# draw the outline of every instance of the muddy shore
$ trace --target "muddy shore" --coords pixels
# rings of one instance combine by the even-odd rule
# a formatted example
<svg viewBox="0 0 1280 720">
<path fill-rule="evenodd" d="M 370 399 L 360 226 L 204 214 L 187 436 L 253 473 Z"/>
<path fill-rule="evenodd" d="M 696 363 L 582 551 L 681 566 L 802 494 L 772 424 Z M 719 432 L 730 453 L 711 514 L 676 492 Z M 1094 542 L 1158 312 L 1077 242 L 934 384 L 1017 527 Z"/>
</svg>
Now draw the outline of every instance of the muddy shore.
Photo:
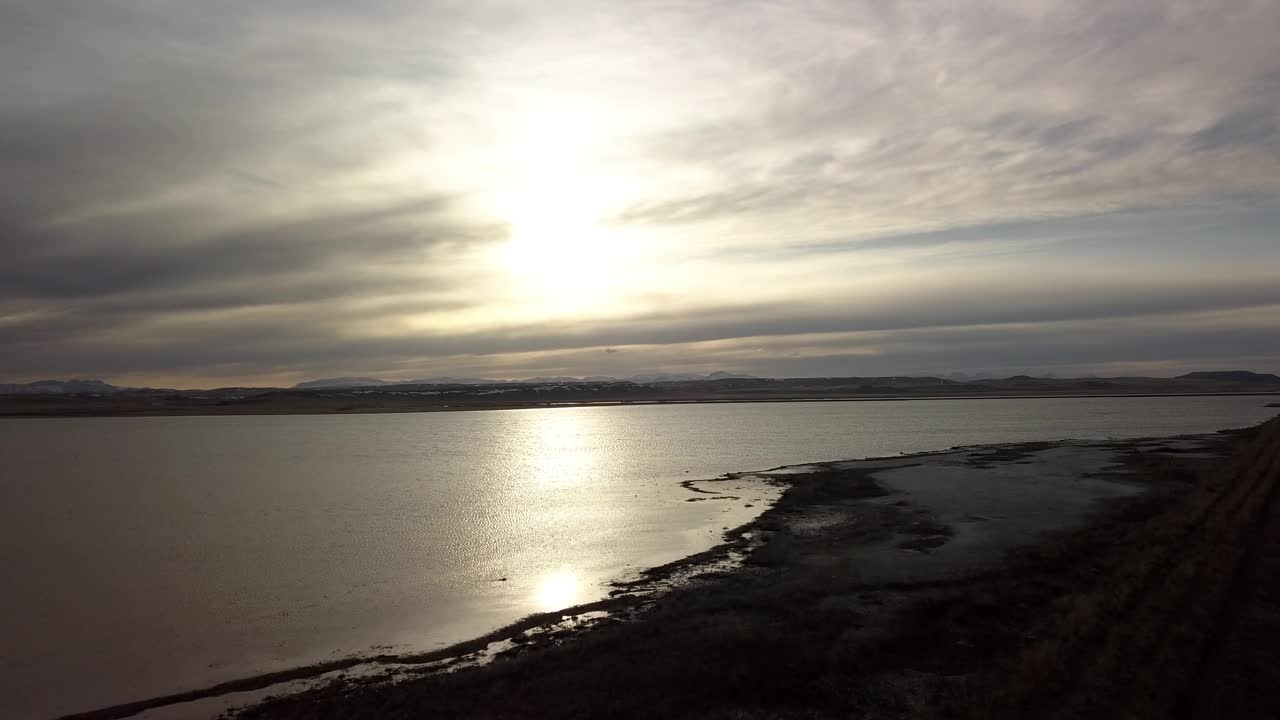
<svg viewBox="0 0 1280 720">
<path fill-rule="evenodd" d="M 937 453 L 783 468 L 752 474 L 786 488 L 779 501 L 748 525 L 729 530 L 716 548 L 617 584 L 606 601 L 533 617 L 467 643 L 433 653 L 348 659 L 75 716 L 86 718 L 211 716 L 232 705 L 238 718 L 561 717 L 735 717 L 1067 717 L 1065 708 L 1108 708 L 1138 701 L 1117 689 L 1124 652 L 1175 631 L 1186 647 L 1156 650 L 1173 658 L 1147 674 L 1193 674 L 1211 632 L 1190 627 L 1176 614 L 1125 615 L 1163 597 L 1183 597 L 1177 607 L 1215 613 L 1242 557 L 1222 535 L 1247 512 L 1258 512 L 1260 493 L 1273 485 L 1280 426 L 1274 421 L 1260 428 L 1202 436 L 1124 441 L 1032 443 L 962 448 Z M 1196 562 L 1195 602 L 1186 599 L 1186 588 L 1162 588 L 1172 568 Z M 713 481 L 689 481 L 693 501 L 730 502 Z M 1116 677 L 1102 680 L 1080 660 L 1097 653 L 1110 657 Z M 1130 637 L 1116 645 L 1115 619 Z M 1224 493 L 1245 499 L 1224 504 Z"/>
</svg>

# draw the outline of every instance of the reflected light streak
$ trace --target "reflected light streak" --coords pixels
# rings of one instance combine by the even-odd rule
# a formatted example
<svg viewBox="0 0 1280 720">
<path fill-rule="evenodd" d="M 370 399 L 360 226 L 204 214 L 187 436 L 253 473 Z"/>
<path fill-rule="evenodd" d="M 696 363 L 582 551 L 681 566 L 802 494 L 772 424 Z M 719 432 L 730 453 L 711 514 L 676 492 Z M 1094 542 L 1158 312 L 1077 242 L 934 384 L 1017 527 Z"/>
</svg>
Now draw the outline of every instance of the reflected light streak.
<svg viewBox="0 0 1280 720">
<path fill-rule="evenodd" d="M 531 444 L 531 466 L 536 484 L 542 487 L 576 485 L 587 481 L 600 464 L 599 452 L 589 432 L 592 428 L 594 415 L 575 409 L 567 408 L 537 415 L 528 440 Z"/>
</svg>

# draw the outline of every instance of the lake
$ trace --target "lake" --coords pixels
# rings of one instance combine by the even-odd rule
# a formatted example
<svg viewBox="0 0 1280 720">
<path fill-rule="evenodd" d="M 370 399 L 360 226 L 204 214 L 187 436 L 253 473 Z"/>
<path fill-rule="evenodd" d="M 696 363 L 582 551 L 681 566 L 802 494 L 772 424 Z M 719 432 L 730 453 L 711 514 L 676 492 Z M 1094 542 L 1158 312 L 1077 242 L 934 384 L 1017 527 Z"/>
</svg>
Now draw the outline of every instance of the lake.
<svg viewBox="0 0 1280 720">
<path fill-rule="evenodd" d="M 723 528 L 747 522 L 774 496 L 771 488 L 741 481 L 740 503 L 691 502 L 680 481 L 800 463 L 941 449 L 975 443 L 1196 433 L 1255 424 L 1277 412 L 1264 406 L 1275 398 L 1245 397 L 1119 398 L 839 402 L 626 406 L 383 415 L 198 417 L 0 420 L 0 560 L 7 576 L 0 606 L 0 716 L 19 718 L 51 717 L 378 648 L 429 649 L 473 637 L 528 614 L 594 600 L 608 592 L 607 582 L 715 545 Z"/>
</svg>

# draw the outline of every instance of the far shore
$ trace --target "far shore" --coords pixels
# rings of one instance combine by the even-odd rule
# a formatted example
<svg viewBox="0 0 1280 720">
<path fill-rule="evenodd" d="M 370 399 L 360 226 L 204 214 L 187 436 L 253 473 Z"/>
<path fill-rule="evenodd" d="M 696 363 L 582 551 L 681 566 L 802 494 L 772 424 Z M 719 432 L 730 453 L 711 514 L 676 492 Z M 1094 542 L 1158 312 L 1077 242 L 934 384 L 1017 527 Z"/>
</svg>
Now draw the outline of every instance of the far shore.
<svg viewBox="0 0 1280 720">
<path fill-rule="evenodd" d="M 1262 574 L 1252 557 L 1280 518 L 1280 418 L 1255 428 L 1203 435 L 1125 440 L 1037 442 L 967 447 L 929 453 L 778 468 L 750 474 L 786 489 L 755 521 L 728 531 L 718 547 L 615 584 L 608 600 L 535 616 L 466 643 L 432 653 L 357 657 L 71 716 L 80 720 L 108 720 L 181 707 L 231 713 L 242 720 L 451 717 L 502 718 L 579 717 L 799 718 L 859 716 L 929 718 L 1128 716 L 1169 718 L 1180 704 L 1191 718 L 1216 717 L 1223 703 L 1267 703 L 1270 696 L 1222 698 L 1222 682 L 1257 659 L 1227 642 L 1243 633 L 1237 616 L 1242 605 L 1266 601 L 1254 592 L 1258 584 L 1280 582 L 1280 572 Z M 685 484 L 700 500 L 729 501 L 709 479 Z"/>
<path fill-rule="evenodd" d="M 1206 397 L 1251 396 L 1280 397 L 1280 391 L 1260 390 L 1254 391 L 1204 392 L 1068 393 L 931 395 L 896 395 L 786 396 L 730 398 L 719 397 L 697 398 L 506 403 L 486 401 L 446 402 L 414 399 L 380 398 L 353 403 L 347 398 L 330 398 L 311 395 L 299 397 L 284 396 L 257 403 L 233 404 L 179 398 L 163 400 L 122 400 L 114 398 L 0 396 L 0 419 L 124 417 L 237 416 L 268 415 L 346 415 L 594 407 L 705 404 L 940 401 L 944 400 L 1024 400 L 1028 399 Z M 1280 407 L 1279 402 L 1266 407 Z"/>
</svg>

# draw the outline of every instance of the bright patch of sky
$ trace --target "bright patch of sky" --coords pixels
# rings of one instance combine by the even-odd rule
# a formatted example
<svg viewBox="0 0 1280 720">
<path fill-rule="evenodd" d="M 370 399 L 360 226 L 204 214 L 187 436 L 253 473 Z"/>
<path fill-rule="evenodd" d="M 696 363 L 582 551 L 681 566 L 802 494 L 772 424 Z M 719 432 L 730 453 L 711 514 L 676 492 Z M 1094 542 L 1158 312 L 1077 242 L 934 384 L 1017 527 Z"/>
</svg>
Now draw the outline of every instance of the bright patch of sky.
<svg viewBox="0 0 1280 720">
<path fill-rule="evenodd" d="M 723 369 L 769 375 L 892 374 L 1000 369 L 1167 374 L 1209 367 L 1280 371 L 1280 64 L 1280 6 L 1268 1 L 1140 0 L 1107 6 L 1062 0 L 609 2 L 182 2 L 50 0 L 0 3 L 0 253 L 0 376 L 11 381 L 74 375 L 153 385 L 284 383 L 324 375 L 579 375 Z"/>
</svg>

